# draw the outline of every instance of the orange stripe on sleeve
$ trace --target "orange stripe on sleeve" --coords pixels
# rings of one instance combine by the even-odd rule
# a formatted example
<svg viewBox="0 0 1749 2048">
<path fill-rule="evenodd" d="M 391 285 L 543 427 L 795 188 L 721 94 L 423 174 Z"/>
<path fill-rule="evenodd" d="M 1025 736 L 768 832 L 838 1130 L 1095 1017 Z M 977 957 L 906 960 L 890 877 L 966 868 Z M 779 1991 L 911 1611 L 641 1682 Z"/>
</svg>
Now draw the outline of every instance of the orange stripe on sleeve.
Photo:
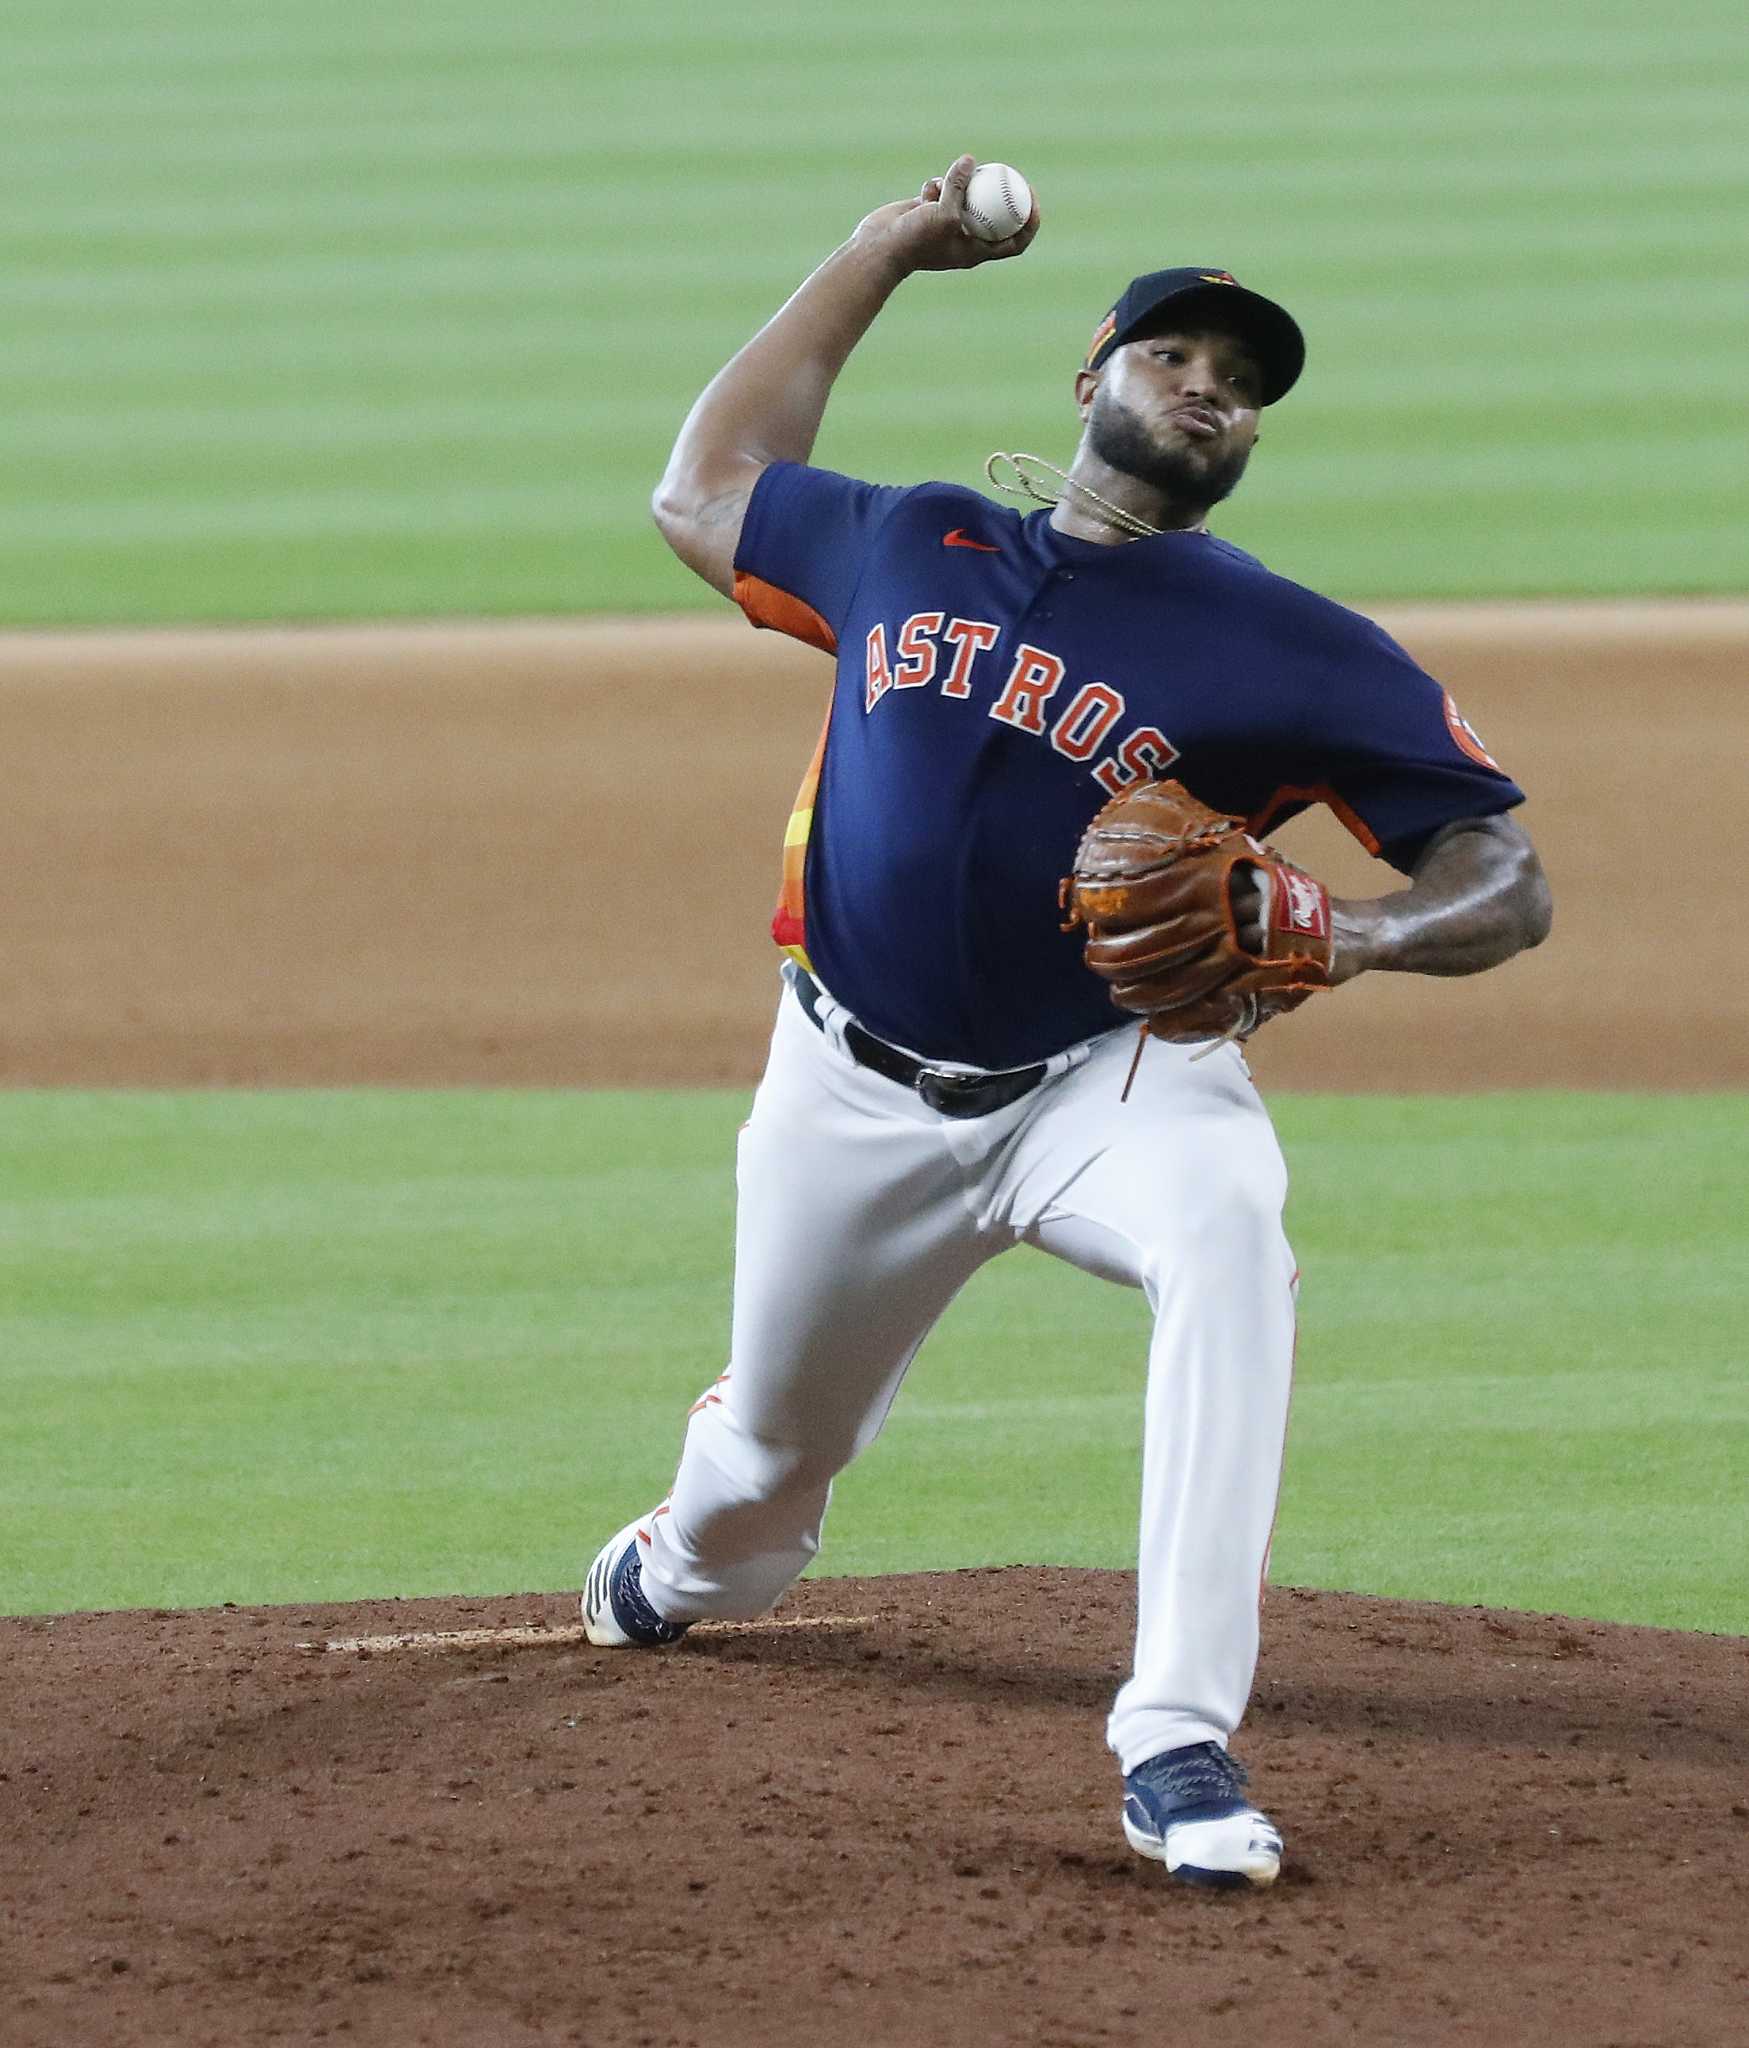
<svg viewBox="0 0 1749 2048">
<path fill-rule="evenodd" d="M 837 650 L 837 635 L 825 618 L 799 598 L 751 574 L 736 573 L 733 589 L 734 600 L 755 627 L 775 630 L 832 654 Z"/>
<path fill-rule="evenodd" d="M 1378 856 L 1381 844 L 1362 818 L 1327 784 L 1312 786 L 1283 785 L 1277 788 L 1265 803 L 1247 822 L 1247 829 L 1254 837 L 1261 837 L 1282 810 L 1292 802 L 1323 803 L 1370 855 Z"/>
</svg>

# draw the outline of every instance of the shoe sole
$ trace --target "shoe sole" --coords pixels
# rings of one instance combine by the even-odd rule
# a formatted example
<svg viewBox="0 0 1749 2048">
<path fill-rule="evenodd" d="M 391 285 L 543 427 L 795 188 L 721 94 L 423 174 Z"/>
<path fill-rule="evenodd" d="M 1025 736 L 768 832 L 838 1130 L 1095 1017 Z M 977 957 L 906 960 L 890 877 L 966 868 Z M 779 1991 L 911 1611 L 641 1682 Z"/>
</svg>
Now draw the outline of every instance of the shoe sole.
<svg viewBox="0 0 1749 2048">
<path fill-rule="evenodd" d="M 1172 1878 L 1185 1883 L 1209 1889 L 1263 1889 L 1273 1884 L 1279 1875 L 1282 1851 L 1280 1839 L 1273 1827 L 1260 1813 L 1232 1817 L 1245 1822 L 1243 1849 L 1236 1849 L 1236 1861 L 1222 1864 L 1174 1859 L 1169 1844 L 1172 1833 L 1198 1833 L 1228 1825 L 1223 1822 L 1188 1823 L 1181 1830 L 1168 1829 L 1166 1836 L 1140 1831 L 1125 1812 L 1122 1816 L 1123 1831 L 1131 1848 L 1142 1857 L 1164 1864 Z M 1198 1853 L 1206 1854 L 1217 1842 L 1199 1840 L 1194 1846 Z"/>
</svg>

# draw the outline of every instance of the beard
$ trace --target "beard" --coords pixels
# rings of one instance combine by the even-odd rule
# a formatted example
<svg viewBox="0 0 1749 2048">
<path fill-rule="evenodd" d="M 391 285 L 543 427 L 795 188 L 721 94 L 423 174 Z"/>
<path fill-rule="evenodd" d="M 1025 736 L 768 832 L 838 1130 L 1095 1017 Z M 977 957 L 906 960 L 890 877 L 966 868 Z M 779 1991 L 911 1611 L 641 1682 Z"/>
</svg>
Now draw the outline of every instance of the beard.
<svg viewBox="0 0 1749 2048">
<path fill-rule="evenodd" d="M 1230 445 L 1203 447 L 1199 444 L 1164 446 L 1151 437 L 1140 416 L 1102 387 L 1096 394 L 1088 423 L 1089 446 L 1105 465 L 1163 492 L 1170 501 L 1206 510 L 1225 499 L 1240 482 L 1251 450 Z"/>
</svg>

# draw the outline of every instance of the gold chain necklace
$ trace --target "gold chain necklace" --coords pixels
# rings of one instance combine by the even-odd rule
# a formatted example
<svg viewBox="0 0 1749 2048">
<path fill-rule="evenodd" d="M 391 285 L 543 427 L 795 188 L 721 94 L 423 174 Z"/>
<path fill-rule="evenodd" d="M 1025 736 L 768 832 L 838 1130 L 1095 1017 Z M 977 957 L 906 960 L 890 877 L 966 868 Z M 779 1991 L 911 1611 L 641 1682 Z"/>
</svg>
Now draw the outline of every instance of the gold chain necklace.
<svg viewBox="0 0 1749 2048">
<path fill-rule="evenodd" d="M 1029 453 L 996 451 L 986 459 L 985 476 L 998 492 L 1053 507 L 1060 503 L 1063 489 L 1094 505 L 1110 525 L 1132 537 L 1157 537 L 1169 530 L 1157 527 L 1106 499 L 1047 460 Z M 1027 464 L 1058 478 L 1062 490 L 1052 491 L 1028 471 Z M 1004 463 L 1014 473 L 1011 479 L 998 471 Z M 1206 531 L 1199 527 L 1182 531 Z"/>
</svg>

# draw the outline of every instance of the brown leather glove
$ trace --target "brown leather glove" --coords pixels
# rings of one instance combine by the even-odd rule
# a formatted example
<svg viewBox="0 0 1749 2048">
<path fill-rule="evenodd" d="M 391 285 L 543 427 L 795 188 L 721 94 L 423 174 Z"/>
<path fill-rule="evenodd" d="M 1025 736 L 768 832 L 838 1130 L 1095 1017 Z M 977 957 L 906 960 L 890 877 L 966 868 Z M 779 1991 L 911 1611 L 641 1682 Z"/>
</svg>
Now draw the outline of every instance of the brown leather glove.
<svg viewBox="0 0 1749 2048">
<path fill-rule="evenodd" d="M 1114 1004 L 1145 1017 L 1144 1033 L 1175 1041 L 1247 1037 L 1269 1018 L 1300 1006 L 1314 991 L 1330 986 L 1331 926 L 1329 895 L 1323 885 L 1247 834 L 1242 820 L 1214 812 L 1174 780 L 1137 782 L 1107 803 L 1090 822 L 1060 894 L 1067 930 L 1086 927 L 1086 964 L 1109 984 Z M 1244 874 L 1264 890 L 1264 946 L 1259 954 L 1243 946 L 1233 891 Z"/>
</svg>

